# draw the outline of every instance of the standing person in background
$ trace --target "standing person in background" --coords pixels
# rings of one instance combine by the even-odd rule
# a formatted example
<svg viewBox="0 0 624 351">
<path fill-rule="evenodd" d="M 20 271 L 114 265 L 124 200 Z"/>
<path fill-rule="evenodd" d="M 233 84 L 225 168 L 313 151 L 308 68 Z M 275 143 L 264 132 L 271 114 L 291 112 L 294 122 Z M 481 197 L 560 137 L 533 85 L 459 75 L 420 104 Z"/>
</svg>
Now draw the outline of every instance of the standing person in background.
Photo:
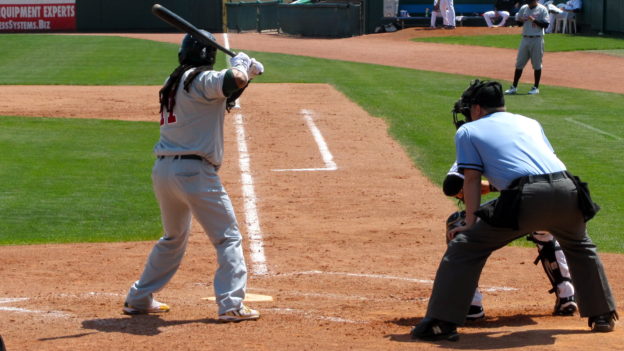
<svg viewBox="0 0 624 351">
<path fill-rule="evenodd" d="M 262 64 L 241 52 L 230 60 L 232 68 L 218 71 L 213 70 L 216 56 L 216 48 L 203 44 L 187 33 L 183 40 L 178 54 L 179 66 L 172 72 L 159 93 L 161 118 L 160 125 L 160 139 L 154 147 L 156 159 L 152 172 L 153 188 L 160 207 L 164 234 L 152 249 L 142 275 L 130 288 L 122 311 L 129 315 L 168 312 L 170 308 L 167 304 L 155 300 L 153 294 L 161 290 L 172 278 L 179 267 L 186 250 L 193 216 L 199 222 L 216 250 L 218 266 L 214 276 L 214 291 L 218 308 L 218 321 L 228 322 L 259 319 L 260 313 L 242 304 L 246 294 L 247 270 L 243 254 L 242 239 L 231 201 L 223 186 L 217 173 L 223 161 L 223 133 L 225 112 L 231 108 L 247 86 L 252 78 L 264 71 Z M 202 32 L 214 39 L 212 33 Z"/>
<path fill-rule="evenodd" d="M 524 68 L 530 58 L 534 71 L 534 85 L 527 94 L 534 95 L 539 93 L 539 87 L 542 70 L 542 63 L 544 52 L 544 29 L 548 27 L 549 23 L 549 18 L 547 9 L 536 0 L 530 0 L 527 5 L 523 5 L 515 16 L 515 20 L 522 25 L 522 39 L 518 51 L 516 62 L 516 67 L 512 86 L 504 92 L 505 94 L 512 95 L 517 93 L 517 87 Z"/>
<path fill-rule="evenodd" d="M 431 10 L 431 18 L 430 27 L 431 29 L 435 29 L 437 28 L 436 21 L 437 21 L 437 17 L 442 15 L 440 10 L 440 0 L 434 0 L 432 12 Z"/>
<path fill-rule="evenodd" d="M 488 27 L 504 27 L 513 10 L 519 6 L 518 0 L 496 0 L 494 6 L 494 10 L 486 12 L 483 15 L 485 21 Z M 492 20 L 501 16 L 501 21 L 496 25 L 493 24 Z"/>
<path fill-rule="evenodd" d="M 444 26 L 445 29 L 456 29 L 456 18 L 453 0 L 440 0 L 440 10 L 442 14 Z"/>
</svg>

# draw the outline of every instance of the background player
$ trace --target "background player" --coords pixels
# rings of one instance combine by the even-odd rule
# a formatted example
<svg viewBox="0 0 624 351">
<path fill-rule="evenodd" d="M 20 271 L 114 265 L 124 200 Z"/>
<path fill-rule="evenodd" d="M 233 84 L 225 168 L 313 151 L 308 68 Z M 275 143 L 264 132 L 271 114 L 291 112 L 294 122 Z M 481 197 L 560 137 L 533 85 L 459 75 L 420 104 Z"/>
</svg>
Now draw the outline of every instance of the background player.
<svg viewBox="0 0 624 351">
<path fill-rule="evenodd" d="M 571 282 L 571 277 L 568 268 L 567 262 L 559 244 L 548 232 L 535 232 L 527 235 L 527 240 L 534 242 L 538 250 L 538 256 L 534 262 L 536 264 L 541 261 L 542 265 L 553 288 L 548 292 L 556 294 L 556 300 L 553 314 L 561 316 L 572 316 L 577 309 L 574 293 L 575 293 L 574 287 Z M 445 195 L 457 198 L 463 201 L 463 195 L 462 190 L 464 183 L 464 176 L 458 168 L 456 161 L 451 167 L 446 176 L 443 183 L 443 190 Z M 482 295 L 477 288 L 468 313 L 466 317 L 467 320 L 476 320 L 484 317 L 485 315 L 482 304 Z M 462 225 L 465 218 L 465 211 L 459 211 L 450 215 L 447 220 L 447 232 L 454 228 Z M 496 190 L 487 180 L 481 180 L 481 194 L 483 195 Z M 447 244 L 450 239 L 447 236 Z"/>
<path fill-rule="evenodd" d="M 484 19 L 488 27 L 504 27 L 510 15 L 519 5 L 519 0 L 496 0 L 494 4 L 494 10 L 488 11 L 483 14 Z M 492 20 L 498 17 L 502 20 L 496 25 L 493 24 Z"/>
<path fill-rule="evenodd" d="M 530 58 L 534 71 L 534 85 L 528 93 L 529 95 L 539 94 L 539 85 L 541 77 L 542 67 L 542 62 L 544 51 L 544 29 L 548 27 L 549 21 L 548 10 L 536 0 L 529 0 L 528 4 L 522 6 L 515 16 L 515 20 L 522 25 L 522 39 L 518 51 L 516 62 L 516 68 L 514 74 L 513 85 L 504 93 L 509 95 L 517 93 L 517 87 L 524 68 Z"/>
<path fill-rule="evenodd" d="M 439 0 L 439 4 L 440 10 L 442 14 L 444 27 L 446 29 L 456 29 L 456 15 L 454 7 L 453 0 Z"/>
<path fill-rule="evenodd" d="M 240 321 L 260 318 L 259 312 L 243 305 L 247 280 L 247 271 L 242 248 L 242 239 L 230 199 L 222 185 L 217 172 L 223 161 L 223 126 L 225 111 L 230 108 L 254 76 L 262 73 L 264 69 L 261 63 L 241 53 L 230 59 L 232 68 L 219 71 L 213 70 L 217 50 L 211 46 L 206 46 L 187 34 L 183 39 L 178 56 L 180 64 L 169 77 L 160 91 L 161 118 L 160 127 L 160 139 L 153 149 L 157 157 L 152 173 L 153 188 L 160 206 L 164 235 L 154 246 L 140 279 L 133 284 L 128 293 L 123 310 L 127 314 L 159 313 L 169 311 L 169 306 L 154 299 L 153 294 L 163 288 L 171 279 L 179 267 L 187 245 L 192 215 L 200 223 L 216 250 L 218 265 L 214 278 L 214 289 L 218 311 L 218 319 L 222 321 Z M 210 33 L 203 31 L 207 35 L 215 39 Z"/>
</svg>

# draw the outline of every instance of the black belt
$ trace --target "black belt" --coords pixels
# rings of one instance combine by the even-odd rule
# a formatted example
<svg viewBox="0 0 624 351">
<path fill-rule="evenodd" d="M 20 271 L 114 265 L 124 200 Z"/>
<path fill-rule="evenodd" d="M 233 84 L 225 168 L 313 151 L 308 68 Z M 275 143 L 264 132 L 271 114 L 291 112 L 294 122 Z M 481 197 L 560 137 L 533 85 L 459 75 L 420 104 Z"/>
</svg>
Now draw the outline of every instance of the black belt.
<svg viewBox="0 0 624 351">
<path fill-rule="evenodd" d="M 538 35 L 534 36 L 529 36 L 525 35 L 522 37 L 529 38 L 536 38 L 543 37 Z"/>
<path fill-rule="evenodd" d="M 174 155 L 162 156 L 158 156 L 158 159 L 163 159 L 166 157 L 172 157 L 175 159 L 188 159 L 199 160 L 203 160 L 203 157 L 196 155 L 190 154 L 192 155 Z"/>
<path fill-rule="evenodd" d="M 527 184 L 539 182 L 550 182 L 562 179 L 570 178 L 568 175 L 567 171 L 559 171 L 561 172 L 549 173 L 551 174 L 532 175 L 524 176 L 516 179 L 510 184 L 509 188 L 515 187 L 517 185 Z"/>
</svg>

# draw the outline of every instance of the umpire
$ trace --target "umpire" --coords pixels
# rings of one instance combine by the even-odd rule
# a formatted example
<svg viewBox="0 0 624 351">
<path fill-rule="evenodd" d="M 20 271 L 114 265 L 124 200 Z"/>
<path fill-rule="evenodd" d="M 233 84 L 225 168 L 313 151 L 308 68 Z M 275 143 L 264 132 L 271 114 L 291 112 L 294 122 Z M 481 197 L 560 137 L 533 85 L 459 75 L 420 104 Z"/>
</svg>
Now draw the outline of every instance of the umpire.
<svg viewBox="0 0 624 351">
<path fill-rule="evenodd" d="M 559 241 L 568 260 L 572 280 L 575 286 L 580 315 L 589 318 L 589 326 L 593 332 L 612 332 L 617 316 L 615 302 L 595 246 L 587 234 L 586 223 L 600 208 L 590 199 L 587 185 L 566 171 L 565 165 L 558 159 L 541 126 L 537 121 L 523 116 L 506 112 L 502 88 L 499 82 L 483 82 L 476 79 L 464 92 L 454 108 L 454 121 L 459 127 L 455 136 L 457 162 L 465 177 L 463 190 L 466 209 L 465 225 L 449 231 L 448 236 L 452 239 L 439 265 L 425 318 L 411 331 L 412 338 L 424 340 L 458 340 L 456 325 L 463 325 L 483 267 L 491 253 L 527 233 L 542 230 L 548 231 Z M 501 190 L 499 198 L 480 207 L 482 174 L 496 188 Z M 458 112 L 466 116 L 466 121 L 457 120 Z"/>
</svg>

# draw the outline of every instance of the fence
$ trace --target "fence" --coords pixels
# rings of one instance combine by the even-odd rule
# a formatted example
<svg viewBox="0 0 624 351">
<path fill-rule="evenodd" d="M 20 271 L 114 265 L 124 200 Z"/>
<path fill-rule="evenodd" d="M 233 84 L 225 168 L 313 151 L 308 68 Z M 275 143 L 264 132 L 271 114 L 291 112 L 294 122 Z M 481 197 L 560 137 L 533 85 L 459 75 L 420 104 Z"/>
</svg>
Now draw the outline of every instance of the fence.
<svg viewBox="0 0 624 351">
<path fill-rule="evenodd" d="M 227 15 L 227 29 L 238 31 L 249 31 L 278 30 L 285 34 L 319 37 L 347 37 L 364 34 L 362 21 L 363 15 L 360 3 L 339 2 L 335 3 L 293 4 L 283 4 L 278 1 L 261 2 L 236 2 L 226 3 Z"/>
</svg>

